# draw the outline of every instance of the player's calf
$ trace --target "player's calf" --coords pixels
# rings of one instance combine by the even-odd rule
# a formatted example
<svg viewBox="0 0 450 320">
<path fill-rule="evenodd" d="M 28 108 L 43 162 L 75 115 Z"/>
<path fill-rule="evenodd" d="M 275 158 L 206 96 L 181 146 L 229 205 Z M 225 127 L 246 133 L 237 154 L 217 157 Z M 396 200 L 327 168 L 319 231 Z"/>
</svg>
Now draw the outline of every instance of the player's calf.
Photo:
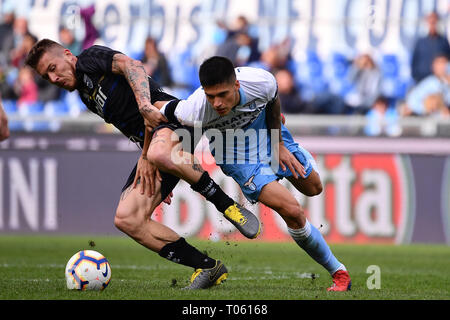
<svg viewBox="0 0 450 320">
<path fill-rule="evenodd" d="M 145 228 L 149 225 L 148 221 L 144 221 L 138 213 L 126 212 L 122 209 L 117 211 L 114 219 L 114 223 L 115 227 L 132 238 L 132 239 L 141 244 L 154 251 L 157 244 L 153 241 L 148 239 L 152 232 L 145 232 Z"/>
<path fill-rule="evenodd" d="M 138 214 L 134 213 L 132 213 L 132 209 L 128 209 L 122 206 L 119 206 L 116 210 L 116 214 L 114 218 L 114 223 L 115 227 L 119 229 L 121 231 L 129 235 L 135 234 L 137 230 L 135 230 L 139 227 L 139 223 L 138 218 L 137 220 Z"/>
<path fill-rule="evenodd" d="M 281 216 L 286 223 L 287 226 L 291 228 L 299 228 L 303 226 L 305 221 L 304 214 L 303 210 L 301 206 L 292 206 L 286 205 L 285 207 L 276 209 L 275 211 Z"/>
<path fill-rule="evenodd" d="M 152 214 L 157 206 L 161 203 L 160 196 L 156 196 L 149 197 L 141 194 L 137 188 L 133 188 L 133 186 L 130 186 L 123 191 L 115 214 L 114 221 L 115 227 L 129 236 L 139 243 L 153 250 L 158 247 L 153 238 L 148 236 L 152 234 L 149 232 L 145 232 L 144 228 L 149 228 Z M 158 190 L 158 195 L 159 195 L 159 188 Z"/>
</svg>

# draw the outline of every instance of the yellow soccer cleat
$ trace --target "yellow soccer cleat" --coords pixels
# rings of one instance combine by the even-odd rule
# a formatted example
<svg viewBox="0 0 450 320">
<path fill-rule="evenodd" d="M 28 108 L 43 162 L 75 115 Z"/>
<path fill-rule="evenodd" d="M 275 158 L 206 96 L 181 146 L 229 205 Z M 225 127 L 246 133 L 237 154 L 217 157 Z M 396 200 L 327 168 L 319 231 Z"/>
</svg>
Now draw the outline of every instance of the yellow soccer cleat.
<svg viewBox="0 0 450 320">
<path fill-rule="evenodd" d="M 228 276 L 228 271 L 224 264 L 220 260 L 216 260 L 216 264 L 213 268 L 207 269 L 197 269 L 191 277 L 191 284 L 183 289 L 205 289 L 220 284 L 226 280 Z"/>
<path fill-rule="evenodd" d="M 260 233 L 261 229 L 261 225 L 259 220 L 253 213 L 246 209 L 242 206 L 236 203 L 226 209 L 224 214 L 225 218 L 229 221 L 246 237 L 252 239 L 256 238 Z"/>
</svg>

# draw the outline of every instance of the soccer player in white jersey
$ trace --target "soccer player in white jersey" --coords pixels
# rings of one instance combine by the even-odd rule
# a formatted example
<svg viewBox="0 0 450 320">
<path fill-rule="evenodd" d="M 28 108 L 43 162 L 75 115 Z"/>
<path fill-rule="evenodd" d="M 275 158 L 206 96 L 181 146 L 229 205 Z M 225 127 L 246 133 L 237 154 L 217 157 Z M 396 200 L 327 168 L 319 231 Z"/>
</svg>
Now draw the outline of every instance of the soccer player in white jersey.
<svg viewBox="0 0 450 320">
<path fill-rule="evenodd" d="M 208 59 L 200 66 L 199 73 L 201 87 L 185 100 L 169 102 L 160 110 L 169 120 L 187 126 L 200 127 L 209 139 L 211 151 L 217 163 L 225 174 L 233 178 L 240 186 L 245 197 L 252 203 L 260 202 L 277 212 L 286 222 L 289 233 L 298 245 L 331 274 L 334 283 L 327 291 L 348 291 L 351 287 L 351 279 L 344 265 L 335 258 L 319 230 L 307 221 L 302 207 L 295 198 L 278 180 L 286 178 L 301 192 L 309 197 L 322 193 L 322 185 L 315 161 L 311 154 L 296 143 L 287 129 L 281 122 L 280 100 L 277 94 L 277 84 L 273 75 L 265 70 L 247 67 L 234 68 L 233 64 L 227 58 L 215 56 Z"/>
</svg>

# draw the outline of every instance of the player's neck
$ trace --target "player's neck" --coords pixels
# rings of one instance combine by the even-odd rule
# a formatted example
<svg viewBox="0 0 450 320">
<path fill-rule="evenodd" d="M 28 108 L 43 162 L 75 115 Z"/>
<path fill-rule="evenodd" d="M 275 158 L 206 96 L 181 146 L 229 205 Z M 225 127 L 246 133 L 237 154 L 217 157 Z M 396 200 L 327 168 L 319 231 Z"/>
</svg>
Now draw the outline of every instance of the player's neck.
<svg viewBox="0 0 450 320">
<path fill-rule="evenodd" d="M 235 95 L 235 99 L 233 108 L 239 105 L 241 101 L 241 97 L 240 90 L 237 90 Z"/>
</svg>

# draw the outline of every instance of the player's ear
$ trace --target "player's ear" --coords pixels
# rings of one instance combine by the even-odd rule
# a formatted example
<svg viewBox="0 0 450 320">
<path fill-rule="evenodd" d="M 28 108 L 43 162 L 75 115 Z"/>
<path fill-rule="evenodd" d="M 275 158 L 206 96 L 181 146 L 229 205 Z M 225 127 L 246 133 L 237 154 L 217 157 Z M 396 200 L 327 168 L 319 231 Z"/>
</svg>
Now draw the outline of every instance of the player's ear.
<svg viewBox="0 0 450 320">
<path fill-rule="evenodd" d="M 235 82 L 235 86 L 236 90 L 239 90 L 240 86 L 240 84 L 239 80 L 236 80 Z"/>
<path fill-rule="evenodd" d="M 64 51 L 63 51 L 65 56 L 72 56 L 72 54 L 70 50 L 68 49 L 64 49 Z"/>
</svg>

